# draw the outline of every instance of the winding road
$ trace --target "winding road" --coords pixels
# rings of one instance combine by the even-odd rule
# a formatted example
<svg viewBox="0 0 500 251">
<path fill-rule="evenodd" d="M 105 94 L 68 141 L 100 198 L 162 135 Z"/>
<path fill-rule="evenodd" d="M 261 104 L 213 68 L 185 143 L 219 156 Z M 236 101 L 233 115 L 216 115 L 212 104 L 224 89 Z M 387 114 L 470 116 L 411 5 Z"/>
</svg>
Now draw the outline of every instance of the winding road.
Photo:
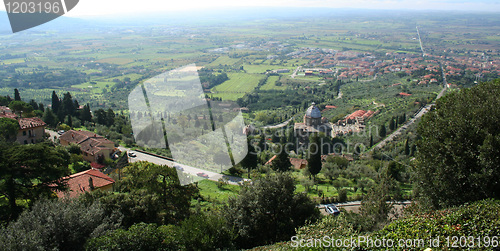
<svg viewBox="0 0 500 251">
<path fill-rule="evenodd" d="M 134 152 L 137 157 L 129 157 L 129 162 L 131 163 L 141 161 L 145 161 L 156 164 L 161 165 L 166 165 L 170 167 L 182 167 L 182 172 L 192 176 L 198 179 L 204 179 L 196 174 L 203 173 L 209 176 L 206 179 L 214 181 L 219 181 L 219 179 L 224 178 L 230 184 L 237 185 L 244 181 L 248 180 L 238 177 L 225 175 L 205 170 L 190 166 L 185 165 L 169 160 L 165 158 L 158 157 L 148 153 L 144 152 L 135 151 L 125 147 L 121 146 L 117 147 L 120 151 Z M 50 140 L 54 141 L 54 136 L 56 139 L 60 136 L 57 132 L 50 130 L 46 129 L 45 131 L 50 134 Z"/>
<path fill-rule="evenodd" d="M 398 136 L 407 129 L 407 127 L 416 122 L 416 120 L 420 118 L 432 108 L 435 104 L 436 100 L 437 100 L 442 97 L 448 88 L 447 86 L 448 86 L 444 71 L 444 68 L 441 66 L 443 77 L 443 88 L 439 93 L 433 103 L 429 104 L 424 107 L 410 120 L 393 132 L 388 136 L 384 139 L 375 145 L 371 150 L 377 149 L 378 148 L 379 149 L 383 147 L 389 142 L 393 140 L 394 140 L 394 138 Z"/>
</svg>

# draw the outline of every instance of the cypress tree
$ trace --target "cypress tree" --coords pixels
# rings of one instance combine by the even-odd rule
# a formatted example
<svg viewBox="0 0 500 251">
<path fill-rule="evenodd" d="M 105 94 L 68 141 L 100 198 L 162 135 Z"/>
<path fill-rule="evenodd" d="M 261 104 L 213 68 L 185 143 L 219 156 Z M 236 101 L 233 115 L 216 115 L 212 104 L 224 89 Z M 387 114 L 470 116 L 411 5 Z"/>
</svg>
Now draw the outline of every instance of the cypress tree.
<svg viewBox="0 0 500 251">
<path fill-rule="evenodd" d="M 321 171 L 322 167 L 321 157 L 320 140 L 319 136 L 315 134 L 313 135 L 312 135 L 310 139 L 308 165 L 308 169 L 310 174 L 315 178 L 317 174 Z"/>
<path fill-rule="evenodd" d="M 242 167 L 247 169 L 248 171 L 248 178 L 250 178 L 250 170 L 256 167 L 257 165 L 258 158 L 257 157 L 257 152 L 256 152 L 254 147 L 250 140 L 247 140 L 247 146 L 248 152 L 244 159 L 241 162 Z"/>
<path fill-rule="evenodd" d="M 385 125 L 386 124 L 383 124 L 380 129 L 379 132 L 380 137 L 384 138 L 385 136 L 386 138 L 387 132 Z"/>
<path fill-rule="evenodd" d="M 391 131 L 395 129 L 396 128 L 395 124 L 394 117 L 390 120 L 389 127 L 389 128 Z"/>
<path fill-rule="evenodd" d="M 289 160 L 289 155 L 286 148 L 286 144 L 284 140 L 283 140 L 278 144 L 277 145 L 277 150 L 279 150 L 279 151 L 276 155 L 275 159 L 272 162 L 272 168 L 278 171 L 288 171 L 290 168 L 291 164 Z"/>
<path fill-rule="evenodd" d="M 17 88 L 15 89 L 14 90 L 14 100 L 17 101 L 21 101 L 20 93 L 19 92 Z"/>
<path fill-rule="evenodd" d="M 88 102 L 83 108 L 82 113 L 81 111 L 81 116 L 80 116 L 82 121 L 84 121 L 91 122 L 92 118 L 92 116 Z"/>
<path fill-rule="evenodd" d="M 405 155 L 410 155 L 410 151 L 409 140 L 407 137 L 405 144 L 405 148 L 404 149 Z"/>
<path fill-rule="evenodd" d="M 75 109 L 72 97 L 70 93 L 68 92 L 64 94 L 64 95 L 61 106 L 63 114 L 64 115 L 73 115 L 76 109 Z"/>
<path fill-rule="evenodd" d="M 60 105 L 60 101 L 55 91 L 53 91 L 52 96 L 52 111 L 57 114 L 59 110 Z"/>
<path fill-rule="evenodd" d="M 73 127 L 72 120 L 72 116 L 71 115 L 67 115 L 66 124 L 71 127 Z"/>
</svg>

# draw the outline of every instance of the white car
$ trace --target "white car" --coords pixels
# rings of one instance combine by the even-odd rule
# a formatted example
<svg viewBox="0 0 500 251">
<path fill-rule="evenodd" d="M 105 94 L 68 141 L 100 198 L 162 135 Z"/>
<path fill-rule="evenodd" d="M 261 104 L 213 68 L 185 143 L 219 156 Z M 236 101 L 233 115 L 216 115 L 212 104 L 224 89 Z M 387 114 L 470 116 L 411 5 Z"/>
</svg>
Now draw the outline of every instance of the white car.
<svg viewBox="0 0 500 251">
<path fill-rule="evenodd" d="M 330 214 L 337 215 L 341 214 L 340 213 L 340 210 L 333 204 L 327 204 L 329 205 L 325 205 L 325 211 Z"/>
</svg>

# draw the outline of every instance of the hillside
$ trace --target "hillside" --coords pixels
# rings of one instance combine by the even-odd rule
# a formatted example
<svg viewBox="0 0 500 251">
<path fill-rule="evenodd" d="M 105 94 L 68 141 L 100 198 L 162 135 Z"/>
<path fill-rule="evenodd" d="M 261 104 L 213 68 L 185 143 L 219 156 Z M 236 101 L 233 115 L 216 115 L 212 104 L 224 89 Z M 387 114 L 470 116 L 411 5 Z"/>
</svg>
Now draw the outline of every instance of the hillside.
<svg viewBox="0 0 500 251">
<path fill-rule="evenodd" d="M 423 250 L 427 248 L 434 250 L 460 249 L 477 250 L 497 250 L 500 246 L 500 200 L 489 199 L 437 211 L 416 211 L 417 207 L 407 209 L 408 215 L 389 224 L 379 231 L 368 233 L 360 233 L 353 230 L 353 226 L 344 215 L 336 217 L 330 216 L 322 219 L 319 223 L 298 229 L 297 238 L 290 241 L 268 246 L 258 247 L 250 250 L 258 251 L 263 250 L 288 250 L 292 247 L 300 247 L 295 250 L 348 250 L 352 247 L 356 247 L 360 250 Z M 314 239 L 320 240 L 314 245 Z M 337 244 L 341 242 L 349 245 Z M 356 241 L 351 243 L 351 238 Z M 373 245 L 368 241 L 373 240 Z M 324 239 L 324 235 L 330 237 Z M 312 248 L 322 246 L 324 248 Z M 304 240 L 301 244 L 300 239 Z"/>
</svg>

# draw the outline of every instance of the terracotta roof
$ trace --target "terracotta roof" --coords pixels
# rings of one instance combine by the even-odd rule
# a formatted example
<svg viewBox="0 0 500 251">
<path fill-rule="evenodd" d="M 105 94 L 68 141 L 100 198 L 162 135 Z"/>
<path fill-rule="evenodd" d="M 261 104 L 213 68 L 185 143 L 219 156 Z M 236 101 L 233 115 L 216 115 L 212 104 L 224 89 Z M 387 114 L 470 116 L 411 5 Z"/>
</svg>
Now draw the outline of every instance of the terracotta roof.
<svg viewBox="0 0 500 251">
<path fill-rule="evenodd" d="M 91 162 L 91 164 L 90 164 L 93 169 L 101 170 L 101 169 L 105 168 L 105 165 L 100 164 L 96 162 Z"/>
<path fill-rule="evenodd" d="M 0 112 L 12 113 L 12 112 L 10 108 L 6 106 L 0 106 Z"/>
<path fill-rule="evenodd" d="M 90 155 L 95 155 L 104 149 L 109 149 L 108 145 L 114 145 L 114 142 L 92 132 L 86 131 L 81 131 L 69 130 L 60 136 L 60 140 L 62 140 L 79 145 L 82 152 L 84 152 Z"/>
<path fill-rule="evenodd" d="M 41 120 L 40 118 L 34 117 L 32 118 L 22 118 L 18 120 L 19 124 L 21 130 L 33 128 L 39 127 L 46 126 L 46 123 Z"/>
<path fill-rule="evenodd" d="M 0 117 L 6 118 L 17 119 L 17 115 L 11 111 L 9 107 L 4 106 L 0 106 Z"/>
<path fill-rule="evenodd" d="M 301 169 L 307 167 L 308 161 L 304 159 L 294 158 L 290 158 L 290 161 L 294 168 L 297 169 Z"/>
<path fill-rule="evenodd" d="M 108 140 L 104 138 L 88 138 L 79 144 L 82 151 L 87 153 L 91 155 L 95 155 L 96 154 L 102 150 L 108 147 L 103 144 L 114 144 L 113 142 Z"/>
<path fill-rule="evenodd" d="M 8 118 L 17 120 L 19 124 L 19 126 L 21 130 L 39 127 L 44 126 L 46 126 L 46 123 L 41 120 L 41 119 L 37 117 L 27 118 L 19 118 L 16 114 L 3 111 L 0 111 L 0 117 L 3 118 Z"/>
<path fill-rule="evenodd" d="M 85 171 L 68 176 L 62 179 L 67 180 L 68 187 L 68 191 L 58 191 L 56 196 L 61 197 L 69 196 L 69 198 L 73 198 L 77 197 L 81 194 L 92 190 L 90 187 L 90 178 L 95 189 L 96 188 L 100 188 L 115 183 L 113 179 L 97 170 L 92 169 Z"/>
<path fill-rule="evenodd" d="M 301 169 L 306 167 L 308 163 L 307 160 L 295 158 L 289 158 L 290 163 L 292 164 L 295 169 Z M 276 155 L 275 155 L 265 163 L 265 165 L 269 165 L 273 163 L 271 162 L 278 156 Z"/>
<path fill-rule="evenodd" d="M 77 131 L 73 130 L 69 130 L 60 136 L 60 139 L 62 139 L 71 143 L 79 144 L 84 141 L 90 138 L 101 139 L 105 139 L 104 137 L 88 131 L 80 131 L 82 130 Z"/>
<path fill-rule="evenodd" d="M 370 110 L 366 111 L 362 110 L 357 110 L 349 115 L 343 120 L 347 121 L 349 119 L 353 120 L 359 117 L 366 119 L 370 117 L 374 114 L 374 112 Z"/>
<path fill-rule="evenodd" d="M 275 155 L 269 159 L 265 164 L 266 165 L 272 164 L 272 161 L 278 156 L 276 155 Z"/>
<path fill-rule="evenodd" d="M 397 95 L 404 96 L 410 96 L 413 94 L 409 94 L 407 93 L 402 92 Z"/>
</svg>

